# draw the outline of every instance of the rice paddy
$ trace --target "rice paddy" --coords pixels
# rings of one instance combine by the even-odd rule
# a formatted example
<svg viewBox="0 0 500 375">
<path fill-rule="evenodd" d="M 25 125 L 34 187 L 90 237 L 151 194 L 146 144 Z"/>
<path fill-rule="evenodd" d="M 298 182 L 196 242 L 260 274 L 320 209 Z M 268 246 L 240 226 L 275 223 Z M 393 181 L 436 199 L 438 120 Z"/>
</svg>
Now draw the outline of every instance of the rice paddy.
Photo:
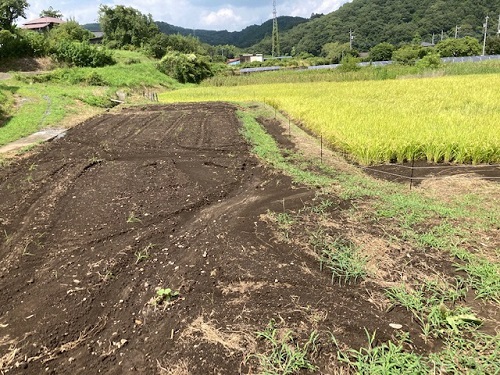
<svg viewBox="0 0 500 375">
<path fill-rule="evenodd" d="M 230 87 L 192 87 L 169 92 L 159 95 L 162 102 L 217 101 L 243 102 L 254 101 L 266 102 L 286 114 L 295 122 L 300 123 L 324 139 L 333 147 L 349 154 L 352 159 L 364 165 L 387 162 L 418 160 L 426 160 L 430 162 L 481 163 L 500 163 L 500 75 L 496 74 L 401 79 L 381 81 L 330 82 L 265 84 Z"/>
</svg>

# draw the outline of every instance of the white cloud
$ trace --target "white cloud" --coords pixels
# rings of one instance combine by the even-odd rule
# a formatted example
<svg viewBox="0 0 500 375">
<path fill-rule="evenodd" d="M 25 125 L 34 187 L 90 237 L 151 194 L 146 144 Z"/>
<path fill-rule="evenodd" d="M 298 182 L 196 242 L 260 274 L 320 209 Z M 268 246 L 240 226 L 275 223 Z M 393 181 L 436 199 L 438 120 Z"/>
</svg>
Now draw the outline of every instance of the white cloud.
<svg viewBox="0 0 500 375">
<path fill-rule="evenodd" d="M 90 0 L 86 1 L 76 0 L 63 0 L 54 5 L 53 0 L 29 0 L 30 7 L 27 11 L 27 19 L 38 18 L 39 13 L 51 6 L 55 9 L 61 11 L 65 19 L 74 18 L 81 24 L 97 22 L 99 5 L 103 4 L 111 6 L 119 5 L 130 6 L 145 14 L 151 13 L 156 21 L 163 21 L 176 26 L 193 29 L 202 29 L 239 31 L 252 24 L 260 24 L 272 18 L 272 0 L 256 0 L 250 4 L 245 0 L 215 0 L 211 1 L 201 0 Z M 313 13 L 322 13 L 326 14 L 337 9 L 344 3 L 351 0 L 311 0 L 307 1 L 297 0 L 277 0 L 277 16 L 298 16 L 308 18 Z M 19 23 L 26 22 L 21 18 Z"/>
<path fill-rule="evenodd" d="M 242 24 L 243 20 L 241 16 L 237 15 L 233 9 L 227 8 L 222 8 L 218 10 L 210 12 L 206 14 L 201 16 L 201 23 L 206 27 L 211 29 L 224 30 L 233 30 Z"/>
</svg>

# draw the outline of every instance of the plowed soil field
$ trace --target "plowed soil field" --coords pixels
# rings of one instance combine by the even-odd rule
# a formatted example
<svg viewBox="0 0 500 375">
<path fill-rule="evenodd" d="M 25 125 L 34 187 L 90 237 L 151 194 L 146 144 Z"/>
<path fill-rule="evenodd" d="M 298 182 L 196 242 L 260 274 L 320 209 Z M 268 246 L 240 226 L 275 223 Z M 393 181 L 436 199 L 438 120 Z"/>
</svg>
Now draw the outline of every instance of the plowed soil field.
<svg viewBox="0 0 500 375">
<path fill-rule="evenodd" d="M 0 170 L 0 367 L 5 374 L 246 374 L 259 372 L 258 353 L 265 350 L 255 334 L 273 321 L 295 332 L 297 342 L 305 342 L 312 330 L 331 331 L 340 342 L 359 347 L 366 344 L 365 328 L 383 340 L 389 339 L 393 332 L 389 322 L 403 320 L 408 313 L 399 309 L 381 311 L 367 298 L 366 285 L 341 286 L 331 282 L 331 274 L 320 269 L 317 257 L 292 242 L 280 241 L 265 219 L 268 210 L 277 212 L 305 207 L 314 197 L 316 192 L 293 184 L 289 178 L 261 165 L 240 133 L 241 126 L 232 105 L 212 103 L 143 107 L 104 114 L 69 130 L 65 136 L 44 145 L 33 155 L 19 160 Z M 318 373 L 326 373 L 335 360 L 334 344 L 325 336 L 315 356 Z M 330 208 L 332 217 L 347 207 L 339 202 Z M 419 333 L 419 326 L 409 322 L 406 331 Z"/>
</svg>

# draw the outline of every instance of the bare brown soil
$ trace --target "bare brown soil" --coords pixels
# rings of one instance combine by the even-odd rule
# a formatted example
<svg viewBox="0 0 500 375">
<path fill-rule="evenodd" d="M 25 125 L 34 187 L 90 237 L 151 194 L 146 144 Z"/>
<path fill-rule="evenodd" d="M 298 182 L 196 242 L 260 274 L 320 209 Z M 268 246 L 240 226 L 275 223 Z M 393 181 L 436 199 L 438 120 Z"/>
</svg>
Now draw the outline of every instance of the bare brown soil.
<svg viewBox="0 0 500 375">
<path fill-rule="evenodd" d="M 360 347 L 366 344 L 366 332 L 376 331 L 379 340 L 388 340 L 395 332 L 388 324 L 400 322 L 413 337 L 419 353 L 430 349 L 419 340 L 419 327 L 402 308 L 386 309 L 378 286 L 365 282 L 348 286 L 332 283 L 330 273 L 320 269 L 318 259 L 298 242 L 282 240 L 269 222 L 268 211 L 299 210 L 313 203 L 316 192 L 293 184 L 290 179 L 259 164 L 240 134 L 240 125 L 233 106 L 220 103 L 131 108 L 101 115 L 69 130 L 66 136 L 41 146 L 39 151 L 0 170 L 0 370 L 9 374 L 250 374 L 259 372 L 256 356 L 264 344 L 255 337 L 274 319 L 281 327 L 293 330 L 301 343 L 315 330 L 321 333 L 314 359 L 320 373 L 333 373 L 336 352 L 329 333 L 333 333 L 341 346 Z M 343 211 L 351 206 L 332 195 L 335 204 L 329 208 L 332 231 L 352 231 L 352 224 L 344 221 Z M 424 261 L 408 249 L 389 249 L 393 254 L 417 263 Z M 158 288 L 179 291 L 179 296 L 169 301 L 158 299 Z M 368 232 L 360 231 L 357 241 L 373 241 Z M 307 235 L 308 224 L 305 219 L 298 228 Z M 392 265 L 386 263 L 385 271 L 390 275 Z"/>
</svg>

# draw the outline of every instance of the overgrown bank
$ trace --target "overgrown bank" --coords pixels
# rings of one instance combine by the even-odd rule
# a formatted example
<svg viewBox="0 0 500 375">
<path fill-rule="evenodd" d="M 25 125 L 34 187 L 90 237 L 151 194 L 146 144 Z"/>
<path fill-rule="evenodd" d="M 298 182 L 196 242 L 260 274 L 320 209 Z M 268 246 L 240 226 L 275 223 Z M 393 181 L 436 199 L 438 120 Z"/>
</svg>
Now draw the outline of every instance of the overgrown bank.
<svg viewBox="0 0 500 375">
<path fill-rule="evenodd" d="M 325 156 L 322 163 L 307 152 L 307 138 L 298 128 L 292 127 L 296 150 L 280 146 L 253 118 L 273 118 L 273 109 L 257 109 L 251 105 L 252 117 L 246 109 L 242 114 L 245 135 L 254 146 L 254 151 L 263 161 L 292 176 L 296 181 L 321 188 L 313 204 L 297 210 L 287 209 L 284 202 L 282 211 L 268 211 L 267 220 L 275 229 L 278 242 L 298 245 L 318 258 L 318 267 L 330 273 L 332 283 L 340 283 L 345 289 L 360 283 L 366 288 L 367 296 L 381 311 L 401 307 L 407 311 L 407 320 L 416 322 L 421 330 L 420 335 L 404 331 L 408 322 L 390 322 L 395 328 L 393 339 L 387 342 L 377 341 L 377 332 L 367 332 L 366 347 L 352 347 L 348 343 L 335 341 L 338 350 L 335 355 L 344 369 L 355 373 L 408 374 L 440 372 L 450 374 L 472 373 L 485 374 L 499 372 L 500 354 L 498 325 L 500 321 L 500 267 L 498 233 L 500 219 L 497 208 L 500 203 L 500 188 L 494 183 L 469 181 L 465 178 L 451 178 L 440 183 L 425 184 L 412 192 L 397 184 L 376 182 L 351 170 L 332 153 Z M 268 126 L 279 127 L 273 133 L 288 134 L 286 123 L 280 126 L 271 120 Z M 307 350 L 295 348 L 307 357 Z M 445 185 L 448 193 L 441 192 Z M 310 347 L 309 359 L 313 362 Z"/>
</svg>

